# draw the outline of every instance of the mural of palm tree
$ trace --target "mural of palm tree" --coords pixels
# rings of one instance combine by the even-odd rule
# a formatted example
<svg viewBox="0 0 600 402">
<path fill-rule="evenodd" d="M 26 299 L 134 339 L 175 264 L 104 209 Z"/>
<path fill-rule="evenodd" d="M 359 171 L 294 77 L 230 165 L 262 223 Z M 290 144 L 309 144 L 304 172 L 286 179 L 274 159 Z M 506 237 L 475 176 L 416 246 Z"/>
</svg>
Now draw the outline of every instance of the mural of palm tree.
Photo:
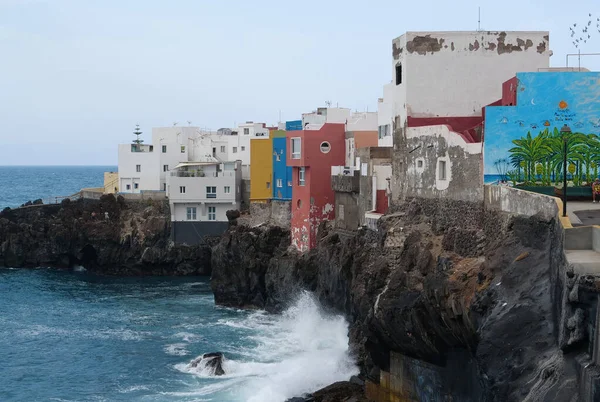
<svg viewBox="0 0 600 402">
<path fill-rule="evenodd" d="M 515 147 L 510 149 L 508 152 L 520 158 L 525 162 L 524 166 L 525 172 L 525 183 L 531 183 L 533 178 L 535 182 L 535 166 L 543 157 L 547 152 L 547 146 L 542 136 L 532 137 L 530 132 L 528 132 L 526 137 L 512 141 Z"/>
<path fill-rule="evenodd" d="M 509 150 L 511 165 L 518 169 L 518 177 L 520 178 L 520 167 L 524 168 L 524 181 L 526 185 L 535 184 L 549 186 L 553 181 L 557 182 L 569 172 L 563 172 L 562 164 L 564 155 L 564 149 L 563 134 L 556 128 L 550 132 L 547 128 L 534 137 L 528 131 L 527 136 L 512 141 L 515 146 Z M 584 176 L 588 183 L 593 168 L 595 177 L 600 159 L 600 139 L 594 134 L 587 135 L 580 133 L 569 133 L 567 137 L 567 161 L 576 167 L 575 173 L 572 173 L 572 178 L 575 185 L 582 185 Z"/>
</svg>

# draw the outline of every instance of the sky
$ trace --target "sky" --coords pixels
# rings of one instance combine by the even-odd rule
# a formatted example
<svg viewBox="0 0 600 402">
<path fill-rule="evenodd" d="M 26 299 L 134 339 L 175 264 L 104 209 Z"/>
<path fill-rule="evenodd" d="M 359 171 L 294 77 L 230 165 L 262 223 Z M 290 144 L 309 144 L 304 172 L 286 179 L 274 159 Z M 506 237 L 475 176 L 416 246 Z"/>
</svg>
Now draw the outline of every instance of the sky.
<svg viewBox="0 0 600 402">
<path fill-rule="evenodd" d="M 600 5 L 590 0 L 575 1 L 566 7 L 564 1 L 546 0 L 489 2 L 465 0 L 454 2 L 434 0 L 428 2 L 307 0 L 300 2 L 271 1 L 159 0 L 0 0 L 0 165 L 117 165 L 117 144 L 131 142 L 135 125 L 139 124 L 147 141 L 153 127 L 190 124 L 215 130 L 249 120 L 274 124 L 279 120 L 294 120 L 328 102 L 360 111 L 375 111 L 383 87 L 392 77 L 391 40 L 407 31 L 476 30 L 479 5 L 481 9 L 481 28 L 485 30 L 549 30 L 552 66 L 565 66 L 565 54 L 576 52 L 569 35 L 569 26 L 588 22 L 588 12 L 600 18 Z M 582 52 L 600 52 L 600 33 L 593 31 L 591 40 L 582 48 Z M 600 57 L 583 58 L 582 65 L 594 70 L 600 70 Z"/>
</svg>

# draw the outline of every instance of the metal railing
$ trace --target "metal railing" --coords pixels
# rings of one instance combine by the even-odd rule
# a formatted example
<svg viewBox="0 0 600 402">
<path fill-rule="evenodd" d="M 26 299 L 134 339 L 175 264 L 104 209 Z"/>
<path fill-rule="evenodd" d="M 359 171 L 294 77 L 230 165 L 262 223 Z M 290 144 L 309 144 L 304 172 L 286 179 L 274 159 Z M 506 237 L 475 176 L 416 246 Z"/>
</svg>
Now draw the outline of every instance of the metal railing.
<svg viewBox="0 0 600 402">
<path fill-rule="evenodd" d="M 228 172 L 224 171 L 218 172 L 212 172 L 188 171 L 173 171 L 169 173 L 171 177 L 235 177 L 235 172 Z"/>
</svg>

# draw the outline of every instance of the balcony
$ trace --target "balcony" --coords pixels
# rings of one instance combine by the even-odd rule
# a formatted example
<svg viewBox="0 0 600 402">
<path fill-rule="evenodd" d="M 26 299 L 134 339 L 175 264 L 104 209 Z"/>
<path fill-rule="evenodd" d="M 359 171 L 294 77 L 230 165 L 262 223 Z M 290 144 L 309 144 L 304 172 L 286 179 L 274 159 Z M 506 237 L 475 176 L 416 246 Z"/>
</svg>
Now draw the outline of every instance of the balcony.
<svg viewBox="0 0 600 402">
<path fill-rule="evenodd" d="M 358 193 L 360 192 L 360 171 L 349 167 L 337 166 L 332 166 L 331 185 L 333 190 L 337 192 Z"/>
<path fill-rule="evenodd" d="M 174 171 L 170 172 L 170 177 L 235 177 L 235 171 L 208 172 L 198 171 Z"/>
</svg>

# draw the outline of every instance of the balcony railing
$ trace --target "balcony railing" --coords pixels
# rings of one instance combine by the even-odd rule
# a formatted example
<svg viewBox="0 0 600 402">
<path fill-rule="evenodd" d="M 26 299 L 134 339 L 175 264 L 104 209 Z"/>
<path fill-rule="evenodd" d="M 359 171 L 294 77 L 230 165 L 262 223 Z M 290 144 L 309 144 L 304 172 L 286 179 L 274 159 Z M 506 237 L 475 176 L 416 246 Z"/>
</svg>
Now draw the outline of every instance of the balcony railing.
<svg viewBox="0 0 600 402">
<path fill-rule="evenodd" d="M 171 177 L 234 177 L 236 172 L 213 172 L 191 171 L 173 171 L 169 173 Z"/>
<path fill-rule="evenodd" d="M 214 193 L 207 193 L 206 196 L 207 199 L 214 198 L 215 198 L 218 196 Z"/>
<path fill-rule="evenodd" d="M 131 144 L 131 152 L 137 153 L 140 152 L 144 153 L 153 152 L 153 146 L 151 145 Z"/>
</svg>

